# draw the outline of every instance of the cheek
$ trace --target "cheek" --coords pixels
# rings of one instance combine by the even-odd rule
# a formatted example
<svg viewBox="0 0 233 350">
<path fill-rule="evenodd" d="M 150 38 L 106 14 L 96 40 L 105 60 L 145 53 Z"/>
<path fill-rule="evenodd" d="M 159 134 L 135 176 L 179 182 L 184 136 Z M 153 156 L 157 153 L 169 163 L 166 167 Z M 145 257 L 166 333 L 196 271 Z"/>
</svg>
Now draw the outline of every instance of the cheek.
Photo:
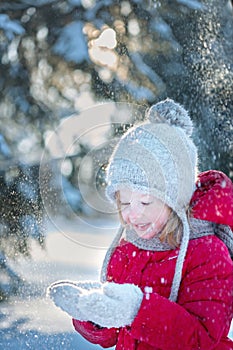
<svg viewBox="0 0 233 350">
<path fill-rule="evenodd" d="M 165 209 L 163 211 L 162 210 L 160 214 L 159 221 L 162 223 L 160 224 L 165 224 L 168 220 L 169 216 L 169 212 Z"/>
<path fill-rule="evenodd" d="M 161 207 L 148 213 L 148 218 L 149 216 L 152 222 L 162 224 L 165 223 L 168 219 L 168 215 L 167 210 L 163 207 Z"/>
</svg>

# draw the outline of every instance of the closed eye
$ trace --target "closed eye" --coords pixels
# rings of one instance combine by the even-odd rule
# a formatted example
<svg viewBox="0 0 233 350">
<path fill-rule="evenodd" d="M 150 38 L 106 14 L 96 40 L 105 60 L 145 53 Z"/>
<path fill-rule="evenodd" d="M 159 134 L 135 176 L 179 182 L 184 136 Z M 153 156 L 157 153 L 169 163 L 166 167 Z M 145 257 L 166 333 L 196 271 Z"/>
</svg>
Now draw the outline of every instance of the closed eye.
<svg viewBox="0 0 233 350">
<path fill-rule="evenodd" d="M 144 206 L 147 206 L 153 203 L 151 202 L 142 202 L 140 203 Z"/>
<path fill-rule="evenodd" d="M 121 207 L 122 206 L 126 206 L 130 205 L 130 203 L 124 202 L 120 202 Z"/>
</svg>

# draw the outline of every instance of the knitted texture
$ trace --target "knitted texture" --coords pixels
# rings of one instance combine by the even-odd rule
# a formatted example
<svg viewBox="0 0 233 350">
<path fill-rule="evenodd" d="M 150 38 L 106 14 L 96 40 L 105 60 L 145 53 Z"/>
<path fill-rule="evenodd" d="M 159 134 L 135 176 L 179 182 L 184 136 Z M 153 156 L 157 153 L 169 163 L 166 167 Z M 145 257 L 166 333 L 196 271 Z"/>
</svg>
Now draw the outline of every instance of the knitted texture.
<svg viewBox="0 0 233 350">
<path fill-rule="evenodd" d="M 128 187 L 133 190 L 138 190 L 144 193 L 148 192 L 160 199 L 174 210 L 177 214 L 185 208 L 190 200 L 195 186 L 195 182 L 197 162 L 197 151 L 195 146 L 189 136 L 192 128 L 192 123 L 187 113 L 180 105 L 169 99 L 151 107 L 147 114 L 148 119 L 144 122 L 129 129 L 119 142 L 114 151 L 109 163 L 107 170 L 107 181 L 106 194 L 109 199 L 114 201 L 115 193 L 122 188 Z M 180 126 L 185 125 L 185 130 Z M 179 117 L 182 121 L 178 123 Z M 148 121 L 152 119 L 155 123 Z M 170 117 L 166 121 L 165 117 Z M 188 129 L 188 134 L 184 131 Z"/>
<path fill-rule="evenodd" d="M 183 233 L 175 276 L 176 287 L 172 288 L 175 290 L 172 300 L 176 300 L 180 282 L 183 263 L 185 256 L 189 239 L 189 226 L 187 222 L 186 209 L 189 203 L 195 188 L 196 173 L 197 165 L 197 150 L 191 138 L 192 128 L 192 122 L 187 112 L 182 106 L 170 99 L 167 99 L 152 106 L 147 112 L 147 117 L 146 121 L 129 129 L 122 137 L 118 143 L 110 159 L 107 171 L 107 180 L 106 195 L 111 201 L 115 201 L 115 195 L 117 191 L 127 188 L 150 194 L 161 200 L 176 212 L 183 224 Z"/>
<path fill-rule="evenodd" d="M 187 111 L 179 104 L 170 99 L 165 100 L 167 101 L 162 101 L 151 107 L 148 112 L 147 117 L 152 123 L 167 123 L 174 126 L 180 127 L 185 131 L 188 136 L 192 136 L 193 127 L 192 122 L 189 116 Z"/>
<path fill-rule="evenodd" d="M 226 225 L 219 224 L 215 224 L 215 232 L 216 236 L 224 242 L 228 249 L 232 259 L 233 259 L 233 233 L 230 227 Z"/>
</svg>

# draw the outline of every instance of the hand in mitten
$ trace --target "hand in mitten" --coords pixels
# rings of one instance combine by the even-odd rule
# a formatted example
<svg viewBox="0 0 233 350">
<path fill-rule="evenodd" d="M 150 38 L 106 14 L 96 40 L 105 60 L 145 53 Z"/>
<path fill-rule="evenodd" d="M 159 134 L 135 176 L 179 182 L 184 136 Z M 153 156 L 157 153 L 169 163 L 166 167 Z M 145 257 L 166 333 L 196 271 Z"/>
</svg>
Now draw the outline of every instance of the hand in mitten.
<svg viewBox="0 0 233 350">
<path fill-rule="evenodd" d="M 78 308 L 78 304 L 79 296 L 87 291 L 101 288 L 101 282 L 83 281 L 78 282 L 68 281 L 57 281 L 50 285 L 47 290 L 47 296 L 51 298 L 55 305 L 60 308 L 74 318 L 82 321 L 87 320 L 85 316 L 80 311 Z"/>
<path fill-rule="evenodd" d="M 112 327 L 120 327 L 130 325 L 134 319 L 142 302 L 143 294 L 138 286 L 131 284 L 122 284 L 110 283 L 106 282 L 101 289 L 87 291 L 79 296 L 78 308 L 83 315 L 90 321 L 103 327 L 111 328 Z"/>
</svg>

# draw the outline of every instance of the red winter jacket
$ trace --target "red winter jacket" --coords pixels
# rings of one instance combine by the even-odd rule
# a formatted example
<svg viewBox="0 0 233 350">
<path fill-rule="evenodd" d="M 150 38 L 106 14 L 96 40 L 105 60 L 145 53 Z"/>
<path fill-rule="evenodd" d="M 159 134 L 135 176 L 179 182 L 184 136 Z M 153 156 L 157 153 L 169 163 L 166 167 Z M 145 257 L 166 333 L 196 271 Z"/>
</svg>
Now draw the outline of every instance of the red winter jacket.
<svg viewBox="0 0 233 350">
<path fill-rule="evenodd" d="M 132 244 L 122 240 L 120 245 L 115 250 L 109 262 L 107 274 L 108 280 L 118 283 L 133 283 L 139 286 L 145 294 L 138 313 L 131 326 L 123 327 L 119 329 L 113 328 L 100 328 L 89 322 L 81 322 L 77 320 L 73 320 L 74 327 L 81 335 L 89 341 L 100 345 L 106 348 L 116 345 L 116 350 L 174 350 L 178 349 L 187 350 L 233 350 L 233 342 L 227 338 L 233 313 L 233 264 L 227 248 L 222 241 L 215 236 L 207 236 L 190 241 L 183 269 L 181 283 L 177 303 L 168 300 L 175 268 L 176 260 L 179 249 L 171 250 L 163 252 L 149 251 L 137 248 Z M 233 217 L 228 211 L 232 210 L 233 200 L 233 184 L 225 175 L 219 172 L 211 171 L 203 173 L 199 176 L 198 186 L 191 201 L 195 217 L 233 226 Z M 152 287 L 154 292 L 148 294 L 147 286 Z"/>
</svg>

